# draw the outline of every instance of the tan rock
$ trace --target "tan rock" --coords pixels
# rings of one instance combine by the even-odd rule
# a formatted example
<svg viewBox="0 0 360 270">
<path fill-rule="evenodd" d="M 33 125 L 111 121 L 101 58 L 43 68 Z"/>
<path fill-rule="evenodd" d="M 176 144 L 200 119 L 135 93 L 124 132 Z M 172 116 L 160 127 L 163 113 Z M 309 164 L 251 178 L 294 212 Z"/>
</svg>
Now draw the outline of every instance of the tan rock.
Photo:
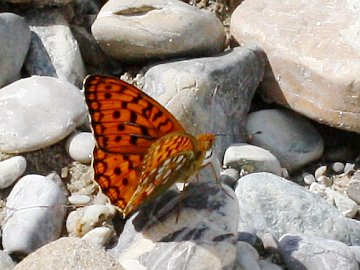
<svg viewBox="0 0 360 270">
<path fill-rule="evenodd" d="M 240 44 L 257 43 L 263 48 L 267 55 L 270 64 L 263 82 L 264 90 L 264 97 L 270 101 L 281 104 L 301 113 L 317 121 L 343 129 L 360 132 L 360 37 L 359 33 L 360 25 L 359 7 L 350 1 L 340 2 L 325 0 L 310 1 L 304 0 L 286 1 L 246 0 L 233 12 L 231 20 L 231 33 Z"/>
</svg>

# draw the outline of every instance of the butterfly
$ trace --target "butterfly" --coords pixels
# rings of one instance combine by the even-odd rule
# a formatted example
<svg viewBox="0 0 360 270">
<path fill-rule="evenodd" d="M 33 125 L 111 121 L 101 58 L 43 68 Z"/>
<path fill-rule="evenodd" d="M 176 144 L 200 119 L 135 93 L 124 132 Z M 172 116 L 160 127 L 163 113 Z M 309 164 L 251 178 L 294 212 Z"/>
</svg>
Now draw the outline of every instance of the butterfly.
<svg viewBox="0 0 360 270">
<path fill-rule="evenodd" d="M 211 150 L 215 138 L 215 134 L 202 134 L 196 137 L 186 132 L 182 126 L 170 112 L 148 95 L 134 86 L 114 77 L 102 75 L 90 75 L 84 79 L 85 96 L 91 119 L 91 126 L 96 142 L 96 146 L 93 152 L 93 158 L 94 178 L 101 188 L 103 192 L 118 209 L 125 219 L 140 207 L 160 195 L 176 182 L 185 182 L 192 175 L 199 171 L 205 158 L 206 152 Z"/>
</svg>

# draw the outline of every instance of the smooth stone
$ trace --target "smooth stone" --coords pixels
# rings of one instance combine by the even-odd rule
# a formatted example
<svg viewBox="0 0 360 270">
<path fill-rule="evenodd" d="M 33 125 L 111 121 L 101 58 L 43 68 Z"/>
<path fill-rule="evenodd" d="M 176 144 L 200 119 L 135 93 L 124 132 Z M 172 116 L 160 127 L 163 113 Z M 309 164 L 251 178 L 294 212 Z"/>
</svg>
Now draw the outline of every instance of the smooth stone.
<svg viewBox="0 0 360 270">
<path fill-rule="evenodd" d="M 260 54 L 258 48 L 254 47 L 234 48 L 216 57 L 209 57 L 161 64 L 151 67 L 145 74 L 145 84 L 143 90 L 167 108 L 179 121 L 190 134 L 197 134 L 206 132 L 223 133 L 227 136 L 216 136 L 215 152 L 218 158 L 222 158 L 224 149 L 232 143 L 234 138 L 241 138 L 244 132 L 242 119 L 246 117 L 253 95 L 262 77 L 265 62 L 264 56 Z"/>
<path fill-rule="evenodd" d="M 92 159 L 92 154 L 93 150 L 95 147 L 95 140 L 93 134 L 90 132 L 79 132 L 74 134 L 67 139 L 66 148 L 67 151 L 69 155 L 73 160 L 86 164 L 90 164 Z"/>
<path fill-rule="evenodd" d="M 25 258 L 13 269 L 16 270 L 52 270 L 56 269 L 69 270 L 73 270 L 77 269 L 86 270 L 102 269 L 107 270 L 126 270 L 117 261 L 102 248 L 76 237 L 64 237 L 42 247 Z"/>
<path fill-rule="evenodd" d="M 7 210 L 6 215 L 6 221 L 3 228 L 2 244 L 4 249 L 11 253 L 28 254 L 34 251 L 40 247 L 58 238 L 61 232 L 66 211 L 66 198 L 62 189 L 50 179 L 40 175 L 26 175 L 19 180 L 13 188 L 8 196 L 6 206 Z"/>
<path fill-rule="evenodd" d="M 273 235 L 269 233 L 265 233 L 262 237 L 262 241 L 264 249 L 271 252 L 272 251 L 277 251 L 278 249 L 278 242 Z"/>
<path fill-rule="evenodd" d="M 318 183 L 322 184 L 323 186 L 328 187 L 332 186 L 333 182 L 331 178 L 330 178 L 326 176 L 322 175 L 320 176 L 316 179 Z"/>
<path fill-rule="evenodd" d="M 70 236 L 76 236 L 80 237 L 91 231 L 93 229 L 97 227 L 102 225 L 102 223 L 107 221 L 111 221 L 115 214 L 114 208 L 107 205 L 92 205 L 83 207 L 71 212 L 68 216 L 66 222 L 66 228 Z"/>
<path fill-rule="evenodd" d="M 341 162 L 336 162 L 334 163 L 333 163 L 331 167 L 334 172 L 337 173 L 342 173 L 344 171 L 345 165 Z"/>
<path fill-rule="evenodd" d="M 344 172 L 347 173 L 354 170 L 355 166 L 355 164 L 351 163 L 347 163 L 349 162 L 345 163 Z"/>
<path fill-rule="evenodd" d="M 266 260 L 260 260 L 259 263 L 261 270 L 283 270 L 283 268 L 277 265 Z"/>
<path fill-rule="evenodd" d="M 312 185 L 311 183 L 309 190 L 317 194 L 318 194 L 325 199 L 330 204 L 335 206 L 345 217 L 352 218 L 355 216 L 359 209 L 359 207 L 356 202 L 342 194 L 330 188 L 324 186 L 317 183 L 313 183 Z"/>
<path fill-rule="evenodd" d="M 220 182 L 221 182 L 225 184 L 231 186 L 229 187 L 234 187 L 234 186 L 236 182 L 240 177 L 240 172 L 232 168 L 227 168 L 229 169 L 222 170 L 220 173 Z"/>
<path fill-rule="evenodd" d="M 236 254 L 237 225 L 239 214 L 235 197 L 233 190 L 227 186 L 208 182 L 189 184 L 185 192 L 179 194 L 171 189 L 158 198 L 141 209 L 126 222 L 122 233 L 116 246 L 109 251 L 123 265 L 141 266 L 147 269 L 157 269 L 161 266 L 172 265 L 172 269 L 232 269 L 235 262 Z"/>
<path fill-rule="evenodd" d="M 359 264 L 360 262 L 360 246 L 349 246 L 350 250 L 352 251 L 355 256 L 355 257 Z"/>
<path fill-rule="evenodd" d="M 27 152 L 39 149 L 56 143 L 61 140 L 73 131 L 78 125 L 82 123 L 87 115 L 87 109 L 83 95 L 78 88 L 67 82 L 51 77 L 33 76 L 29 78 L 19 80 L 1 89 L 0 94 L 0 135 L 0 152 L 12 153 Z"/>
<path fill-rule="evenodd" d="M 224 156 L 224 160 L 223 162 L 224 166 L 234 168 L 239 171 L 244 171 L 248 173 L 259 172 L 269 172 L 281 176 L 282 172 L 280 163 L 274 155 L 269 151 L 259 147 L 252 145 L 243 143 L 239 144 L 231 144 L 226 150 Z"/>
<path fill-rule="evenodd" d="M 21 156 L 15 156 L 0 162 L 0 189 L 6 188 L 13 184 L 21 175 L 23 175 L 26 169 L 27 163 L 25 158 Z"/>
<path fill-rule="evenodd" d="M 194 57 L 207 56 L 222 52 L 225 44 L 225 32 L 223 26 L 218 18 L 209 11 L 196 8 L 181 1 L 175 0 L 162 1 L 160 0 L 139 0 L 135 2 L 130 0 L 109 0 L 101 9 L 91 28 L 93 35 L 100 45 L 104 52 L 116 60 L 125 61 L 144 61 L 148 59 L 161 59 L 175 57 L 190 56 Z"/>
<path fill-rule="evenodd" d="M 8 253 L 2 250 L 0 250 L 0 269 L 3 270 L 10 270 L 14 269 L 14 268 L 16 264 L 13 260 Z"/>
<path fill-rule="evenodd" d="M 62 13 L 57 9 L 32 9 L 24 15 L 30 27 L 32 33 L 30 49 L 25 62 L 25 68 L 30 75 L 51 76 L 72 83 L 78 87 L 82 87 L 82 82 L 85 76 L 85 69 L 77 42 L 72 33 L 67 21 Z"/>
<path fill-rule="evenodd" d="M 291 6 L 287 0 L 274 1 L 260 0 L 242 2 L 231 16 L 230 31 L 235 40 L 243 45 L 250 44 L 259 44 L 264 50 L 269 60 L 268 68 L 262 84 L 263 88 L 262 94 L 267 102 L 280 104 L 300 113 L 319 122 L 350 131 L 360 132 L 360 81 L 359 77 L 360 69 L 360 46 L 358 30 L 360 22 L 358 1 L 347 1 L 343 2 L 323 0 L 316 1 L 296 0 L 292 1 Z"/>
<path fill-rule="evenodd" d="M 288 269 L 300 269 L 317 270 L 321 269 L 342 270 L 358 270 L 358 263 L 354 254 L 348 246 L 341 242 L 323 238 L 312 235 L 289 234 L 282 237 L 279 242 L 279 249 L 283 259 Z"/>
<path fill-rule="evenodd" d="M 237 244 L 237 249 L 236 266 L 241 269 L 246 270 L 261 270 L 259 263 L 260 257 L 257 251 L 254 247 L 249 244 L 245 242 L 238 241 Z"/>
<path fill-rule="evenodd" d="M 85 234 L 82 238 L 84 240 L 98 246 L 104 246 L 108 243 L 110 242 L 111 237 L 114 233 L 115 232 L 111 229 L 107 227 L 96 227 Z"/>
<path fill-rule="evenodd" d="M 269 173 L 253 173 L 240 178 L 235 189 L 236 196 L 238 200 L 241 215 L 238 230 L 240 232 L 251 231 L 255 231 L 257 235 L 261 237 L 266 233 L 270 233 L 277 239 L 287 233 L 312 233 L 319 236 L 340 241 L 350 245 L 359 245 L 360 241 L 359 237 L 360 233 L 360 222 L 345 217 L 333 206 L 318 195 L 292 182 L 285 179 Z"/>
<path fill-rule="evenodd" d="M 349 185 L 349 186 L 346 191 L 347 194 L 349 198 L 353 200 L 358 204 L 360 204 L 360 182 L 351 182 Z"/>
<path fill-rule="evenodd" d="M 22 67 L 30 45 L 31 35 L 29 27 L 26 23 L 23 18 L 15 14 L 11 13 L 0 13 L 0 59 L 0 68 L 1 72 L 0 75 L 0 88 L 20 78 L 20 72 Z"/>
<path fill-rule="evenodd" d="M 314 174 L 316 179 L 317 179 L 321 176 L 325 175 L 325 174 L 327 170 L 327 166 L 323 165 L 325 166 L 321 166 L 316 169 Z"/>
<path fill-rule="evenodd" d="M 268 150 L 277 157 L 283 167 L 284 167 L 290 172 L 300 168 L 309 163 L 317 159 L 322 155 L 324 147 L 323 141 L 320 135 L 308 120 L 290 111 L 281 109 L 268 109 L 254 112 L 249 114 L 246 125 L 246 129 L 248 133 L 255 133 L 252 138 L 252 144 Z"/>
<path fill-rule="evenodd" d="M 290 176 L 288 170 L 285 168 L 281 168 L 281 176 L 287 179 L 289 179 Z"/>
<path fill-rule="evenodd" d="M 310 185 L 316 181 L 315 176 L 313 174 L 309 173 L 303 173 L 302 175 L 304 182 L 306 185 Z"/>
<path fill-rule="evenodd" d="M 78 194 L 73 194 L 67 198 L 70 204 L 78 206 L 83 206 L 89 204 L 91 200 L 90 196 Z"/>
</svg>

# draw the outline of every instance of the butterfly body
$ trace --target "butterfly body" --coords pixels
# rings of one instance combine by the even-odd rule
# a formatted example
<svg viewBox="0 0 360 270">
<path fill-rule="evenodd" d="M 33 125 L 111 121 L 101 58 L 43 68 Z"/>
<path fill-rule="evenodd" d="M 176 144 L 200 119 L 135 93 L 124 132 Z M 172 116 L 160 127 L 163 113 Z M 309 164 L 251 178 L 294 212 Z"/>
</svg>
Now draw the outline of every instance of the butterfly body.
<svg viewBox="0 0 360 270">
<path fill-rule="evenodd" d="M 214 139 L 214 134 L 203 134 L 195 137 L 185 131 L 179 122 L 162 106 L 142 91 L 127 83 L 112 77 L 100 75 L 90 75 L 84 81 L 85 95 L 91 117 L 91 124 L 97 144 L 93 154 L 94 178 L 104 192 L 125 217 L 132 213 L 142 205 L 160 195 L 176 182 L 185 182 L 189 177 L 200 169 L 204 160 L 206 152 L 211 149 Z"/>
</svg>

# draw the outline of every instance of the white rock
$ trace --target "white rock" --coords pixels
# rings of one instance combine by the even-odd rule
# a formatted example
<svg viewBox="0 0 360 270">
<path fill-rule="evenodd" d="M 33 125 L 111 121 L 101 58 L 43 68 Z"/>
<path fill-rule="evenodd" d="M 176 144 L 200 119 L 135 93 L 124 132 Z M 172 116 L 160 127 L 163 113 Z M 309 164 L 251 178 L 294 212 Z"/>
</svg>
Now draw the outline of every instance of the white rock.
<svg viewBox="0 0 360 270">
<path fill-rule="evenodd" d="M 21 156 L 15 156 L 0 162 L 0 189 L 8 187 L 11 185 L 25 172 L 27 163 L 25 158 Z"/>
<path fill-rule="evenodd" d="M 86 195 L 74 194 L 68 197 L 68 199 L 69 203 L 73 205 L 79 206 L 88 204 L 91 200 L 92 199 L 88 196 Z"/>
<path fill-rule="evenodd" d="M 245 242 L 238 241 L 237 244 L 237 251 L 236 264 L 242 268 L 240 269 L 249 270 L 262 270 L 260 269 L 259 260 L 259 255 L 257 251 L 254 247 L 249 244 Z"/>
<path fill-rule="evenodd" d="M 319 183 L 326 187 L 330 187 L 333 183 L 332 179 L 331 179 L 328 177 L 324 175 L 319 176 L 317 179 L 316 179 L 318 183 Z"/>
<path fill-rule="evenodd" d="M 344 171 L 345 165 L 341 162 L 336 162 L 332 164 L 332 170 L 337 173 L 340 173 Z"/>
<path fill-rule="evenodd" d="M 204 56 L 215 54 L 221 52 L 224 46 L 225 36 L 224 28 L 216 16 L 208 11 L 195 8 L 178 0 L 139 0 L 135 1 L 129 0 L 109 0 L 102 8 L 92 26 L 92 32 L 95 38 L 103 49 L 103 51 L 115 59 L 123 61 L 143 61 L 149 58 L 166 58 L 178 56 L 187 56 L 191 55 Z"/>
<path fill-rule="evenodd" d="M 314 182 L 316 181 L 316 180 L 313 174 L 307 173 L 303 173 L 302 176 L 305 183 L 305 184 L 310 185 Z"/>
<path fill-rule="evenodd" d="M 107 227 L 98 227 L 91 230 L 81 238 L 87 241 L 98 246 L 103 246 L 107 244 L 110 240 L 113 233 L 113 230 Z"/>
<path fill-rule="evenodd" d="M 19 180 L 14 187 L 8 197 L 6 205 L 7 209 L 6 214 L 6 220 L 3 231 L 2 245 L 6 251 L 27 254 L 56 239 L 60 236 L 64 219 L 66 199 L 63 191 L 52 181 L 44 176 L 36 175 L 26 175 Z"/>
<path fill-rule="evenodd" d="M 316 179 L 317 179 L 321 176 L 322 176 L 326 173 L 327 169 L 327 166 L 323 165 L 325 166 L 320 166 L 320 167 L 316 169 L 314 174 Z"/>
<path fill-rule="evenodd" d="M 114 215 L 114 209 L 106 205 L 90 205 L 92 206 L 87 206 L 76 210 L 70 213 L 66 221 L 66 227 L 69 234 L 73 236 L 82 236 L 90 231 L 96 227 L 100 226 L 103 222 L 111 219 Z"/>
<path fill-rule="evenodd" d="M 75 127 L 83 122 L 87 114 L 87 110 L 83 95 L 78 88 L 67 82 L 51 77 L 33 76 L 29 78 L 19 80 L 1 89 L 0 94 L 0 151 L 10 153 L 26 152 L 42 148 L 56 143 L 65 137 L 73 131 Z"/>
<path fill-rule="evenodd" d="M 246 125 L 246 129 L 249 134 L 254 133 L 251 143 L 268 150 L 277 157 L 283 167 L 284 167 L 290 172 L 300 168 L 312 161 L 316 160 L 322 155 L 324 147 L 323 141 L 321 136 L 308 120 L 288 110 L 271 109 L 253 112 L 249 114 Z"/>
<path fill-rule="evenodd" d="M 341 213 L 345 216 L 349 218 L 353 218 L 356 214 L 359 209 L 359 206 L 354 201 L 338 192 L 319 184 L 315 182 L 310 185 L 310 186 L 309 190 L 320 195 L 326 199 L 330 204 L 336 206 Z"/>
<path fill-rule="evenodd" d="M 224 158 L 224 162 L 223 162 L 226 167 L 231 167 L 236 169 L 240 171 L 243 170 L 250 173 L 257 172 L 268 172 L 273 173 L 280 176 L 282 172 L 280 163 L 274 155 L 269 151 L 256 146 L 243 143 L 239 144 L 234 144 L 227 148 L 225 152 Z"/>
<path fill-rule="evenodd" d="M 95 146 L 95 140 L 93 134 L 90 132 L 80 132 L 74 134 L 68 138 L 66 147 L 68 153 L 73 160 L 78 161 L 85 164 L 90 164 L 92 159 L 92 153 Z"/>
<path fill-rule="evenodd" d="M 16 264 L 13 260 L 9 255 L 7 252 L 0 250 L 0 269 L 3 270 L 10 270 L 14 269 L 14 268 Z"/>
<path fill-rule="evenodd" d="M 344 168 L 344 172 L 346 173 L 351 171 L 354 170 L 355 166 L 353 163 L 346 163 Z"/>
</svg>

